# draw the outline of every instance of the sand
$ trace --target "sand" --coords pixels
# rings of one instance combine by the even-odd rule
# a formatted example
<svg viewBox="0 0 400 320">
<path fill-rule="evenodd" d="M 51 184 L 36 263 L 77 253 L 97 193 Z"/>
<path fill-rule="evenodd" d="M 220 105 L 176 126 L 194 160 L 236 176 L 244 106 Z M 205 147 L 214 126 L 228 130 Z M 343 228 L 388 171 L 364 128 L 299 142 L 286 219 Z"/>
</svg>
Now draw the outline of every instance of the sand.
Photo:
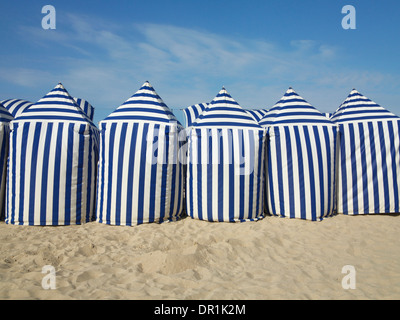
<svg viewBox="0 0 400 320">
<path fill-rule="evenodd" d="M 344 216 L 340 215 L 317 222 L 269 217 L 257 222 L 233 223 L 212 223 L 185 218 L 179 221 L 161 224 L 147 224 L 134 227 L 110 226 L 93 222 L 78 226 L 43 227 L 15 226 L 0 222 L 0 299 L 117 299 L 210 300 L 325 299 L 400 299 L 400 215 Z M 347 275 L 341 272 L 344 265 L 354 265 L 356 289 L 346 289 L 342 288 L 342 279 Z M 49 274 L 41 273 L 44 265 L 53 265 L 55 272 L 55 289 L 42 289 L 42 278 Z"/>
</svg>

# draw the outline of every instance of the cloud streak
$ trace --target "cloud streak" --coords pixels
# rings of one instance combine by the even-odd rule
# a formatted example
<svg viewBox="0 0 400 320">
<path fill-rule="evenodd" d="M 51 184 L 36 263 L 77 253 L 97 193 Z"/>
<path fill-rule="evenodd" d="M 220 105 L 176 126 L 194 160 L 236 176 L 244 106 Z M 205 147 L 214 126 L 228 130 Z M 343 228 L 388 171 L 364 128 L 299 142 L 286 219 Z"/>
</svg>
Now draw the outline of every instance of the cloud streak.
<svg viewBox="0 0 400 320">
<path fill-rule="evenodd" d="M 52 33 L 30 27 L 21 27 L 21 37 L 36 47 L 56 48 L 59 55 L 45 58 L 49 67 L 45 70 L 33 67 L 22 69 L 15 66 L 13 73 L 10 67 L 6 70 L 14 76 L 2 79 L 20 86 L 33 87 L 35 75 L 41 79 L 60 79 L 72 93 L 89 100 L 96 108 L 97 119 L 100 120 L 134 93 L 145 80 L 149 80 L 169 106 L 175 108 L 185 107 L 191 104 L 210 101 L 224 84 L 236 100 L 245 107 L 269 107 L 279 99 L 288 86 L 292 86 L 305 98 L 311 97 L 321 111 L 333 111 L 345 97 L 351 88 L 359 84 L 366 88 L 378 88 L 389 81 L 398 80 L 396 76 L 371 71 L 367 72 L 349 66 L 341 49 L 326 43 L 321 43 L 311 40 L 287 39 L 288 47 L 282 47 L 262 39 L 242 38 L 169 25 L 151 24 L 132 25 L 124 28 L 110 24 L 97 18 L 69 14 L 66 18 L 65 24 L 70 26 Z M 339 89 L 341 93 L 340 99 L 334 98 Z M 42 89 L 43 81 L 36 82 Z M 0 66 L 4 71 L 5 66 Z"/>
</svg>

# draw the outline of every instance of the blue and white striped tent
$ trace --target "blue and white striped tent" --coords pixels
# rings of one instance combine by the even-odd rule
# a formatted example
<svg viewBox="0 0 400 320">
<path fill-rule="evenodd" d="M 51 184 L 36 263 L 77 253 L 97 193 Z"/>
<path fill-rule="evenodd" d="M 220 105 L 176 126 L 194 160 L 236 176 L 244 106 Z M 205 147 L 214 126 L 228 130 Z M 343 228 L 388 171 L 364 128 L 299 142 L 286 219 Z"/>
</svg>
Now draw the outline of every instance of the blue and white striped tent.
<svg viewBox="0 0 400 320">
<path fill-rule="evenodd" d="M 268 113 L 268 109 L 245 109 L 245 111 L 252 115 L 257 122 L 260 122 L 263 117 Z"/>
<path fill-rule="evenodd" d="M 183 110 L 185 118 L 186 129 L 192 126 L 194 121 L 195 121 L 206 108 L 209 104 L 207 103 L 199 103 L 201 104 L 196 104 L 188 107 Z"/>
<path fill-rule="evenodd" d="M 263 217 L 263 192 L 265 137 L 265 130 L 229 95 L 227 91 L 223 88 L 206 109 L 197 119 L 191 128 L 188 140 L 188 153 L 186 191 L 186 209 L 189 216 L 196 219 L 220 222 L 232 222 L 257 220 Z"/>
<path fill-rule="evenodd" d="M 80 108 L 84 111 L 91 121 L 93 121 L 94 117 L 94 107 L 87 101 L 81 98 L 78 98 L 74 97 L 75 102 L 77 103 Z"/>
<path fill-rule="evenodd" d="M 11 114 L 14 118 L 18 116 L 26 109 L 32 105 L 33 103 L 29 101 L 21 99 L 9 99 L 1 101 L 1 103 Z"/>
<path fill-rule="evenodd" d="M 78 106 L 61 83 L 36 103 L 31 106 L 10 123 L 9 165 L 7 171 L 8 176 L 6 188 L 6 223 L 22 225 L 62 225 L 79 224 L 91 221 L 94 215 L 96 174 L 98 155 L 98 129 Z"/>
<path fill-rule="evenodd" d="M 337 193 L 338 201 L 338 213 L 349 215 L 387 213 L 399 213 L 400 185 L 400 118 L 369 99 L 353 89 L 347 98 L 340 106 L 331 119 L 338 124 L 341 136 L 338 170 L 338 189 Z"/>
<path fill-rule="evenodd" d="M 98 177 L 97 208 L 96 220 L 100 223 L 131 226 L 145 223 L 171 221 L 179 219 L 183 209 L 183 195 L 184 181 L 183 168 L 179 156 L 181 144 L 185 143 L 186 137 L 182 126 L 147 80 L 136 93 L 107 117 L 100 122 L 100 153 Z"/>
<path fill-rule="evenodd" d="M 5 216 L 5 206 L 6 172 L 8 155 L 9 133 L 9 122 L 14 118 L 1 103 L 0 105 L 0 220 L 3 220 Z"/>
<path fill-rule="evenodd" d="M 315 221 L 320 220 L 333 214 L 335 207 L 335 185 L 337 138 L 337 128 L 332 122 L 295 92 L 291 87 L 281 99 L 273 106 L 269 112 L 259 123 L 263 126 L 268 127 L 267 178 L 266 198 L 267 210 L 272 215 L 291 218 L 298 218 Z"/>
</svg>

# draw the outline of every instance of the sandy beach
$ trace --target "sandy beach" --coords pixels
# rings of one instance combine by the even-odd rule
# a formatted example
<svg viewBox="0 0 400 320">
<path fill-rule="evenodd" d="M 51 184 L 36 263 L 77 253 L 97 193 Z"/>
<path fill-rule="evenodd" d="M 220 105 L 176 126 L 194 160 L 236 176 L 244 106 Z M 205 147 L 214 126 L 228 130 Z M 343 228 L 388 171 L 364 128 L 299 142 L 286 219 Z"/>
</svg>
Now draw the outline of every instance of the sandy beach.
<svg viewBox="0 0 400 320">
<path fill-rule="evenodd" d="M 17 226 L 0 223 L 0 299 L 187 299 L 219 299 L 223 300 L 276 299 L 400 299 L 400 215 L 343 216 L 339 215 L 319 222 L 286 219 L 268 216 L 257 222 L 235 223 L 211 223 L 186 217 L 179 221 L 161 224 L 147 224 L 134 227 L 109 226 L 93 222 L 77 226 L 41 227 Z M 342 268 L 346 265 L 354 266 L 356 273 L 356 289 L 346 289 L 342 288 Z M 41 270 L 46 264 L 55 267 L 56 289 L 42 289 L 42 280 L 45 275 Z"/>
</svg>

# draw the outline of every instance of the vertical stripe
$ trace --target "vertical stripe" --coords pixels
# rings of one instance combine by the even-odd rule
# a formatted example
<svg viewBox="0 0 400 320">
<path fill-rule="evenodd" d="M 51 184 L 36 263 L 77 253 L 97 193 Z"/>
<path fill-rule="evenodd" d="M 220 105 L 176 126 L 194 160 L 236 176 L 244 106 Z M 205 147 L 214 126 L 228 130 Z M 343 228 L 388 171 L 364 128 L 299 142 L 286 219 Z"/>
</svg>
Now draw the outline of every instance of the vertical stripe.
<svg viewBox="0 0 400 320">
<path fill-rule="evenodd" d="M 122 178 L 122 172 L 124 167 L 124 163 L 123 161 L 124 157 L 125 149 L 124 150 L 125 144 L 127 127 L 127 123 L 122 123 L 121 128 L 120 138 L 119 145 L 118 161 L 117 181 L 118 181 L 115 186 L 116 190 L 115 209 L 115 224 L 120 226 L 121 222 L 121 196 L 123 185 L 121 184 Z"/>
<path fill-rule="evenodd" d="M 98 182 L 99 186 L 99 193 L 98 198 L 99 196 L 99 202 L 97 208 L 98 216 L 97 218 L 100 223 L 102 223 L 104 218 L 103 215 L 104 198 L 105 186 L 106 181 L 105 178 L 105 142 L 106 138 L 107 126 L 104 122 L 101 126 L 101 141 L 100 150 L 99 169 L 99 173 L 98 173 L 100 178 Z"/>
<path fill-rule="evenodd" d="M 67 150 L 66 159 L 66 174 L 65 179 L 66 177 L 65 207 L 65 225 L 69 225 L 71 222 L 72 207 L 71 209 L 72 202 L 71 196 L 72 186 L 72 168 L 73 164 L 74 144 L 74 124 L 70 123 L 68 126 Z"/>
<path fill-rule="evenodd" d="M 311 148 L 311 143 L 310 135 L 308 130 L 308 126 L 303 126 L 303 130 L 305 139 L 305 144 L 307 152 L 308 164 L 307 163 L 309 174 L 309 179 L 310 193 L 305 195 L 307 196 L 306 197 L 310 196 L 311 207 L 310 205 L 311 210 L 310 214 L 311 216 L 311 220 L 315 221 L 316 219 L 316 197 L 315 176 L 315 172 L 313 162 L 313 154 Z"/>
<path fill-rule="evenodd" d="M 248 184 L 246 187 L 246 193 L 245 204 L 247 204 L 247 212 L 241 219 L 252 219 L 257 217 L 258 212 L 254 212 L 254 192 L 255 194 L 254 185 L 254 176 L 256 172 L 255 163 L 255 159 L 260 159 L 254 155 L 256 155 L 255 142 L 255 133 L 253 130 L 249 130 L 245 132 L 246 134 L 246 141 L 243 142 L 246 148 L 245 156 L 246 164 L 250 167 L 246 176 L 248 180 Z"/>
<path fill-rule="evenodd" d="M 132 202 L 134 201 L 135 197 L 133 193 L 133 182 L 134 174 L 135 160 L 135 156 L 137 141 L 138 128 L 138 124 L 133 124 L 131 131 L 131 140 L 128 167 L 129 165 L 128 172 L 127 190 L 126 207 L 126 224 L 129 226 L 134 223 L 133 217 L 134 213 L 132 207 Z"/>
<path fill-rule="evenodd" d="M 83 209 L 82 204 L 83 181 L 84 158 L 85 143 L 85 139 L 84 132 L 85 134 L 86 124 L 81 124 L 79 128 L 78 145 L 78 167 L 77 178 L 76 205 L 75 214 L 76 224 L 80 224 L 83 222 L 82 217 L 82 213 Z"/>
<path fill-rule="evenodd" d="M 297 155 L 299 171 L 299 185 L 300 203 L 300 218 L 305 220 L 306 216 L 306 201 L 305 196 L 306 192 L 305 187 L 305 177 L 303 161 L 303 156 L 302 145 L 300 138 L 299 128 L 296 126 L 294 129 L 295 138 L 297 150 Z"/>
<path fill-rule="evenodd" d="M 213 200 L 213 193 L 217 190 L 214 190 L 213 179 L 213 166 L 214 168 L 213 159 L 213 149 L 214 147 L 212 139 L 212 129 L 206 129 L 207 135 L 206 139 L 204 139 L 206 147 L 203 150 L 203 154 L 206 154 L 206 162 L 203 167 L 205 168 L 207 173 L 206 196 L 206 204 L 207 216 L 207 220 L 212 222 L 213 221 L 213 206 L 212 208 Z"/>
<path fill-rule="evenodd" d="M 60 197 L 60 190 L 61 168 L 61 151 L 63 147 L 62 137 L 63 137 L 64 124 L 59 122 L 58 129 L 56 139 L 56 146 L 57 146 L 56 150 L 55 159 L 54 176 L 53 195 L 54 200 L 53 203 L 53 216 L 52 218 L 53 224 L 57 225 L 59 221 L 59 213 L 60 203 L 59 205 Z"/>
<path fill-rule="evenodd" d="M 117 127 L 116 123 L 114 123 L 110 126 L 109 133 L 109 138 L 108 163 L 107 170 L 108 172 L 107 183 L 104 185 L 107 186 L 107 190 L 106 211 L 106 219 L 107 223 L 110 223 L 112 219 L 111 217 L 111 213 L 112 207 L 111 209 L 112 201 L 112 192 L 113 188 L 112 183 L 113 176 L 114 160 L 114 152 L 115 134 Z"/>
<path fill-rule="evenodd" d="M 283 185 L 282 170 L 282 157 L 281 136 L 279 131 L 279 127 L 274 127 L 275 138 L 276 150 L 275 148 L 276 156 L 276 160 L 277 168 L 276 166 L 277 174 L 278 196 L 279 211 L 274 214 L 280 215 L 285 218 L 285 214 L 284 197 L 283 189 L 284 183 Z"/>
<path fill-rule="evenodd" d="M 145 192 L 148 192 L 148 190 L 145 190 L 145 184 L 146 178 L 145 180 L 146 170 L 146 156 L 144 156 L 146 153 L 147 142 L 146 139 L 148 134 L 149 128 L 149 124 L 144 124 L 142 133 L 143 133 L 141 144 L 141 148 L 140 148 L 142 156 L 140 160 L 139 178 L 138 185 L 138 217 L 137 222 L 138 224 L 142 224 L 144 219 L 145 210 L 144 205 L 145 196 Z"/>
<path fill-rule="evenodd" d="M 236 169 L 239 164 L 239 155 L 240 149 L 237 148 L 238 144 L 237 131 L 232 129 L 229 131 L 232 135 L 232 142 L 230 145 L 232 157 L 232 162 L 230 166 L 229 202 L 229 222 L 233 222 L 237 211 L 238 211 L 239 198 L 238 195 L 238 182 Z"/>
<path fill-rule="evenodd" d="M 399 147 L 398 132 L 399 134 L 398 127 L 399 121 L 392 121 L 394 122 L 390 122 L 389 131 L 390 129 L 390 135 L 391 139 L 390 140 L 391 144 L 390 148 L 391 152 L 392 163 L 393 185 L 393 189 L 394 195 L 393 204 L 392 208 L 393 212 L 399 212 L 399 200 L 400 202 L 399 193 L 399 181 L 398 176 L 399 174 L 397 165 L 396 154 L 398 157 L 399 153 Z"/>
<path fill-rule="evenodd" d="M 315 143 L 315 149 L 313 153 L 314 164 L 317 165 L 317 170 L 315 170 L 316 178 L 315 180 L 318 185 L 318 190 L 317 187 L 315 192 L 316 201 L 316 207 L 319 203 L 319 209 L 317 206 L 315 211 L 319 210 L 319 213 L 317 213 L 316 218 L 320 220 L 325 216 L 326 207 L 325 196 L 326 193 L 324 185 L 325 177 L 324 170 L 327 166 L 326 167 L 327 162 L 323 160 L 323 155 L 326 155 L 328 148 L 322 148 L 320 136 L 320 133 L 317 126 L 312 126 L 313 131 L 313 135 Z M 315 162 L 315 156 L 318 159 Z"/>
<path fill-rule="evenodd" d="M 196 171 L 197 175 L 196 180 L 197 180 L 196 207 L 196 217 L 198 217 L 198 219 L 203 220 L 203 213 L 202 215 L 203 209 L 202 196 L 200 196 L 204 193 L 202 192 L 203 186 L 202 188 L 203 181 L 202 162 L 201 158 L 202 152 L 202 130 L 196 128 L 195 132 L 196 132 L 197 154 L 197 169 Z"/>
<path fill-rule="evenodd" d="M 367 164 L 365 144 L 366 136 L 365 138 L 364 128 L 364 124 L 359 122 L 358 126 L 359 132 L 359 136 L 356 143 L 359 147 L 360 156 L 359 161 L 361 163 L 361 167 L 362 195 L 362 204 L 358 212 L 361 213 L 368 213 L 368 208 L 369 210 L 368 203 L 369 205 L 368 192 L 368 183 Z"/>
<path fill-rule="evenodd" d="M 380 149 L 381 157 L 381 166 L 382 180 L 384 188 L 384 206 L 381 207 L 382 212 L 389 212 L 388 208 L 390 207 L 389 200 L 389 191 L 388 176 L 387 155 L 386 151 L 385 138 L 384 134 L 383 125 L 381 121 L 379 121 L 378 124 L 379 139 L 381 147 Z"/>
<path fill-rule="evenodd" d="M 372 213 L 376 212 L 375 213 L 379 212 L 379 197 L 377 169 L 377 160 L 375 144 L 375 130 L 373 124 L 374 123 L 369 122 L 368 125 L 370 133 L 369 139 L 370 141 L 371 165 L 373 173 L 372 176 L 373 176 L 374 198 L 374 206 L 373 211 L 370 212 Z"/>
<path fill-rule="evenodd" d="M 321 145 L 325 144 L 324 145 L 323 150 L 326 150 L 326 154 L 323 163 L 325 163 L 327 168 L 326 173 L 326 181 L 324 178 L 320 185 L 324 185 L 323 186 L 325 194 L 325 200 L 327 213 L 327 216 L 332 214 L 334 209 L 334 201 L 333 197 L 336 192 L 335 189 L 333 180 L 336 173 L 336 167 L 334 163 L 334 151 L 332 154 L 332 148 L 336 148 L 336 140 L 334 137 L 330 138 L 329 131 L 333 131 L 334 129 L 329 130 L 328 127 L 323 127 L 323 138 L 325 139 L 320 139 Z M 320 209 L 323 210 L 323 208 Z"/>
<path fill-rule="evenodd" d="M 173 218 L 176 200 L 177 188 L 174 188 L 178 185 L 176 180 L 178 175 L 176 171 L 177 144 L 178 144 L 176 128 L 163 125 L 159 128 L 164 132 L 164 138 L 161 145 L 160 152 L 162 152 L 162 163 L 158 161 L 157 170 L 157 175 L 156 179 L 159 180 L 161 175 L 161 191 L 159 187 L 158 189 L 162 196 L 159 200 L 159 204 L 157 207 L 157 221 L 163 222 L 164 221 Z"/>
<path fill-rule="evenodd" d="M 19 224 L 23 224 L 24 222 L 24 206 L 25 188 L 26 190 L 25 183 L 25 172 L 26 164 L 27 152 L 26 154 L 27 148 L 27 143 L 22 143 L 21 145 L 20 172 L 20 188 L 21 192 L 19 194 L 19 219 L 18 217 Z M 29 133 L 30 125 L 29 123 L 25 123 L 23 127 L 22 140 L 23 141 L 28 141 L 29 137 Z M 27 219 L 27 220 L 29 224 L 29 219 Z"/>
<path fill-rule="evenodd" d="M 8 196 L 10 204 L 7 209 L 7 215 L 9 220 L 13 225 L 15 223 L 16 211 L 15 212 L 16 204 L 16 165 L 17 159 L 16 155 L 17 135 L 19 124 L 15 123 L 11 132 L 11 139 L 10 137 L 12 147 L 11 154 L 10 152 L 11 162 L 9 159 L 9 168 L 8 173 L 12 175 L 8 177 L 11 184 L 10 192 Z"/>
<path fill-rule="evenodd" d="M 42 169 L 42 178 L 41 195 L 40 206 L 41 204 L 40 211 L 40 218 L 41 224 L 45 224 L 46 222 L 47 207 L 46 206 L 47 202 L 47 198 L 52 198 L 51 194 L 49 195 L 47 190 L 48 178 L 49 159 L 50 149 L 50 145 L 51 141 L 53 124 L 49 123 L 46 130 L 44 146 L 44 153 Z"/>
<path fill-rule="evenodd" d="M 217 137 L 216 142 L 218 154 L 217 162 L 218 166 L 218 190 L 216 190 L 217 203 L 218 221 L 220 222 L 224 221 L 224 185 L 225 161 L 224 154 L 223 149 L 224 151 L 223 131 L 221 129 L 217 129 L 216 132 Z"/>
<path fill-rule="evenodd" d="M 275 181 L 274 176 L 277 172 L 273 165 L 273 155 L 276 154 L 276 144 L 274 140 L 275 136 L 271 130 L 269 130 L 268 135 L 268 163 L 266 172 L 267 180 L 267 187 L 266 191 L 267 207 L 268 211 L 266 212 L 271 214 L 276 215 L 276 211 L 274 195 Z"/>
</svg>

